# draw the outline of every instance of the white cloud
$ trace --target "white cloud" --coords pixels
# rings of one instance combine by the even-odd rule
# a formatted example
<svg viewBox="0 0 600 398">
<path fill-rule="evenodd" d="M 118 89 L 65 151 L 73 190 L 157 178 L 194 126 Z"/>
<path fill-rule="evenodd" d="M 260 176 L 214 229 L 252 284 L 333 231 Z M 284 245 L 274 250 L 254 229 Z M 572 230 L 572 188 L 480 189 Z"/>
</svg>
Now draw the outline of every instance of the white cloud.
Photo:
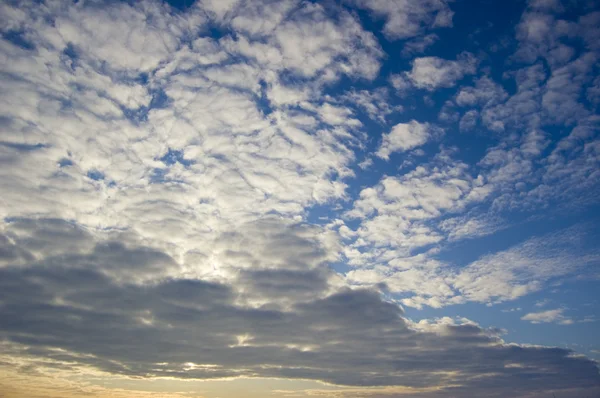
<svg viewBox="0 0 600 398">
<path fill-rule="evenodd" d="M 543 307 L 550 303 L 552 301 L 548 299 L 542 299 L 544 300 L 540 300 L 536 301 L 535 306 L 538 307 Z"/>
<path fill-rule="evenodd" d="M 447 233 L 447 238 L 451 241 L 466 239 L 470 239 L 490 235 L 507 226 L 500 218 L 488 215 L 481 215 L 477 216 L 468 214 L 463 216 L 449 218 L 442 221 L 438 227 Z"/>
<path fill-rule="evenodd" d="M 298 4 L 297 0 L 273 0 L 264 2 L 248 1 L 242 2 L 241 6 L 230 19 L 231 26 L 238 32 L 243 32 L 251 36 L 263 36 L 271 34 L 282 22 Z"/>
<path fill-rule="evenodd" d="M 415 306 L 430 305 L 439 307 L 452 302 L 457 303 L 464 301 L 451 287 L 452 274 L 445 264 L 435 259 L 436 246 L 448 238 L 448 232 L 438 226 L 441 216 L 464 210 L 467 206 L 482 201 L 490 192 L 482 179 L 469 176 L 467 165 L 453 162 L 441 156 L 439 162 L 429 168 L 420 166 L 400 177 L 384 177 L 376 186 L 363 189 L 346 217 L 359 219 L 360 223 L 356 231 L 356 238 L 350 247 L 344 248 L 344 255 L 348 260 L 348 264 L 359 269 L 347 273 L 348 282 L 359 285 L 371 285 L 375 283 L 385 283 L 392 292 L 412 293 L 416 296 L 402 303 Z M 418 250 L 423 253 L 414 254 Z"/>
<path fill-rule="evenodd" d="M 461 131 L 469 131 L 473 129 L 477 124 L 477 123 L 479 116 L 478 112 L 475 110 L 470 110 L 464 114 L 460 120 L 459 125 L 460 132 Z"/>
<path fill-rule="evenodd" d="M 475 86 L 462 87 L 455 98 L 455 102 L 460 106 L 482 106 L 487 107 L 492 106 L 504 101 L 507 97 L 507 94 L 502 86 L 487 77 L 483 77 L 476 80 Z"/>
<path fill-rule="evenodd" d="M 345 125 L 355 127 L 361 126 L 363 124 L 357 119 L 353 118 L 353 112 L 349 108 L 337 106 L 333 105 L 329 103 L 325 103 L 316 109 L 315 109 L 322 121 L 328 124 L 333 126 L 340 125 Z"/>
<path fill-rule="evenodd" d="M 372 33 L 363 30 L 358 21 L 347 12 L 340 12 L 338 21 L 332 21 L 326 14 L 322 6 L 315 4 L 306 3 L 273 32 L 274 44 L 280 49 L 283 67 L 290 68 L 301 75 L 307 77 L 314 77 L 317 73 L 335 65 L 339 71 L 350 75 L 354 75 L 371 79 L 375 77 L 379 70 L 379 58 L 382 54 L 378 44 Z M 329 72 L 333 72 L 336 68 L 332 68 Z"/>
<path fill-rule="evenodd" d="M 404 74 L 392 74 L 389 80 L 392 85 L 396 91 L 397 94 L 404 97 L 407 93 L 413 86 L 409 78 Z"/>
<path fill-rule="evenodd" d="M 187 239 L 220 228 L 223 218 L 233 222 L 273 211 L 288 215 L 302 215 L 306 203 L 324 201 L 344 195 L 345 184 L 325 177 L 332 172 L 342 177 L 352 174 L 347 167 L 353 159 L 352 150 L 338 141 L 341 136 L 355 145 L 358 139 L 340 127 L 361 125 L 349 109 L 327 104 L 318 108 L 318 116 L 331 127 L 319 129 L 317 135 L 310 134 L 316 125 L 310 122 L 312 112 L 290 114 L 275 111 L 271 117 L 265 117 L 254 100 L 260 93 L 260 79 L 268 80 L 267 94 L 277 108 L 291 102 L 278 78 L 252 64 L 228 62 L 226 66 L 214 66 L 229 57 L 216 41 L 206 38 L 195 39 L 191 47 L 169 48 L 160 57 L 146 58 L 154 52 L 136 42 L 115 42 L 114 55 L 120 45 L 131 45 L 126 53 L 133 57 L 138 50 L 144 54 L 143 58 L 115 62 L 97 48 L 114 41 L 110 40 L 96 46 L 94 39 L 105 40 L 103 35 L 81 35 L 75 45 L 77 55 L 74 68 L 61 62 L 61 50 L 44 43 L 45 37 L 55 37 L 59 28 L 36 22 L 31 28 L 33 37 L 39 37 L 41 52 L 35 55 L 13 46 L 3 48 L 12 58 L 4 60 L 5 70 L 23 77 L 21 81 L 4 81 L 4 89 L 13 95 L 4 99 L 22 106 L 7 108 L 6 116 L 22 118 L 38 128 L 24 135 L 17 118 L 5 138 L 16 143 L 42 143 L 47 146 L 14 162 L 28 166 L 12 171 L 5 169 L 4 188 L 12 193 L 6 199 L 20 207 L 6 207 L 3 214 L 15 216 L 31 211 L 76 219 L 92 227 L 133 227 L 155 239 L 164 239 L 162 232 L 171 231 L 168 240 L 185 250 L 194 250 Z M 314 62 L 340 60 L 338 50 L 350 64 L 341 67 L 351 73 L 352 58 L 362 37 L 370 38 L 348 14 L 337 24 L 326 19 L 320 6 L 311 6 L 301 12 L 283 28 L 304 31 L 317 19 L 334 40 L 315 47 Z M 108 16 L 118 25 L 135 20 L 140 31 L 164 29 L 177 43 L 179 31 L 166 28 L 177 24 L 170 13 L 154 15 L 155 9 L 139 10 L 120 4 L 99 14 L 97 23 L 109 25 Z M 180 151 L 186 163 L 166 164 L 159 160 L 169 148 Z M 51 204 L 35 188 L 42 181 L 49 183 L 57 191 Z M 99 56 L 110 65 L 118 66 L 126 74 L 117 76 L 95 65 Z M 144 108 L 162 94 L 166 104 L 145 114 Z M 156 74 L 148 76 L 149 84 L 138 83 L 138 73 L 156 67 Z M 297 103 L 312 99 L 310 94 L 293 87 Z M 143 116 L 133 124 L 127 119 L 121 107 Z M 86 177 L 89 170 L 97 170 L 105 179 L 94 182 Z M 152 16 L 153 26 L 144 26 L 145 12 Z M 203 56 L 206 68 L 190 67 Z M 70 167 L 57 167 L 62 158 L 69 159 Z M 71 11 L 87 15 L 88 9 L 82 6 Z M 65 102 L 72 103 L 72 111 L 61 112 Z M 357 40 L 351 52 L 345 40 Z M 348 39 L 343 29 L 353 30 L 355 36 Z M 282 65 L 268 64 L 273 71 L 279 71 Z M 297 68 L 304 68 L 306 62 L 304 55 Z M 74 84 L 85 88 L 78 91 L 71 90 Z M 70 29 L 85 29 L 70 22 Z M 162 225 L 159 234 L 151 225 Z M 37 112 L 40 102 L 47 111 Z M 118 220 L 110 215 L 120 213 Z"/>
<path fill-rule="evenodd" d="M 358 164 L 361 169 L 365 170 L 369 168 L 373 165 L 373 161 L 372 158 L 367 158 Z"/>
<path fill-rule="evenodd" d="M 384 34 L 391 39 L 403 39 L 413 37 L 423 32 L 424 28 L 432 28 L 451 27 L 453 14 L 446 0 L 426 0 L 415 3 L 409 0 L 350 0 L 349 2 L 370 11 L 376 16 L 384 17 L 386 21 L 383 30 Z"/>
<path fill-rule="evenodd" d="M 563 325 L 569 325 L 574 322 L 569 318 L 564 316 L 564 309 L 559 308 L 559 309 L 550 310 L 539 312 L 529 313 L 520 318 L 523 320 L 525 320 L 535 324 L 544 323 L 557 323 Z"/>
<path fill-rule="evenodd" d="M 518 312 L 522 311 L 522 308 L 520 307 L 516 307 L 518 308 L 511 308 L 503 310 L 500 310 L 505 313 Z"/>
<path fill-rule="evenodd" d="M 551 120 L 561 123 L 567 124 L 571 124 L 576 120 L 581 119 L 588 116 L 588 111 L 584 105 L 580 103 L 580 98 L 583 84 L 592 80 L 593 76 L 593 65 L 597 62 L 598 58 L 597 54 L 587 53 L 577 59 L 562 67 L 556 69 L 552 72 L 552 76 L 547 80 L 542 100 L 542 106 L 545 112 L 545 116 Z"/>
<path fill-rule="evenodd" d="M 373 79 L 378 73 L 383 53 L 377 41 L 372 33 L 364 30 L 353 15 L 341 9 L 337 10 L 337 19 L 330 18 L 324 6 L 305 2 L 296 6 L 290 2 L 276 3 L 269 6 L 259 6 L 249 1 L 228 19 L 235 30 L 240 24 L 244 27 L 235 38 L 227 37 L 223 39 L 223 44 L 229 52 L 247 57 L 259 64 L 262 69 L 278 72 L 290 70 L 304 79 L 317 79 L 321 85 L 337 80 L 343 74 L 358 78 Z M 271 20 L 266 20 L 264 24 L 252 23 L 253 19 L 263 18 L 263 7 L 269 10 Z M 272 76 L 267 76 L 267 80 L 274 84 L 278 81 Z M 258 40 L 253 40 L 253 35 L 259 35 Z M 293 7 L 295 12 L 287 15 Z M 242 31 L 248 31 L 247 37 Z"/>
<path fill-rule="evenodd" d="M 173 15 L 167 11 L 167 6 L 153 2 L 145 4 L 144 14 L 126 4 L 119 4 L 112 7 L 91 9 L 83 6 L 70 7 L 53 5 L 50 11 L 56 19 L 54 23 L 55 30 L 47 29 L 42 34 L 51 45 L 58 46 L 70 43 L 85 57 L 90 57 L 90 61 L 105 62 L 112 68 L 124 70 L 133 69 L 139 72 L 147 72 L 154 69 L 179 47 L 180 36 L 188 29 L 181 29 L 182 24 L 178 17 Z M 151 25 L 139 16 L 142 15 L 155 21 Z M 203 22 L 199 16 L 193 15 L 194 22 Z M 36 13 L 43 14 L 42 9 L 37 9 Z"/>
<path fill-rule="evenodd" d="M 513 300 L 544 288 L 552 281 L 571 275 L 596 263 L 599 257 L 597 252 L 579 255 L 583 230 L 575 228 L 536 238 L 532 238 L 524 243 L 496 253 L 484 256 L 466 266 L 446 264 L 435 259 L 435 248 L 416 255 L 410 253 L 412 249 L 441 242 L 446 238 L 431 227 L 436 224 L 411 219 L 409 210 L 389 212 L 395 204 L 377 207 L 378 215 L 364 221 L 357 231 L 359 238 L 354 244 L 353 249 L 344 251 L 350 265 L 358 268 L 345 274 L 351 284 L 370 286 L 384 283 L 390 291 L 413 295 L 401 300 L 404 305 L 419 308 L 425 305 L 437 308 L 471 301 L 492 304 Z M 449 241 L 490 233 L 486 229 L 497 230 L 501 225 L 488 225 L 481 227 L 471 227 L 469 219 L 465 217 L 467 227 L 476 230 L 464 231 L 454 228 L 458 221 L 451 219 L 438 224 L 441 230 L 449 231 Z M 410 208 L 411 204 L 405 199 L 399 202 Z M 390 202 L 390 198 L 382 198 L 382 201 Z"/>
<path fill-rule="evenodd" d="M 539 291 L 547 282 L 555 278 L 574 273 L 578 270 L 592 264 L 598 260 L 598 253 L 584 254 L 578 254 L 582 230 L 575 228 L 537 238 L 533 238 L 521 244 L 504 251 L 485 256 L 461 269 L 454 278 L 452 285 L 468 300 L 483 302 L 498 302 L 515 299 L 535 291 Z"/>
<path fill-rule="evenodd" d="M 436 130 L 427 123 L 420 123 L 412 119 L 410 122 L 396 124 L 388 134 L 383 135 L 382 142 L 376 154 L 381 158 L 388 159 L 390 154 L 396 152 L 402 152 L 424 145 L 432 135 L 432 130 Z"/>
<path fill-rule="evenodd" d="M 384 87 L 382 87 L 372 91 L 364 90 L 356 91 L 354 90 L 344 95 L 343 99 L 347 102 L 355 106 L 367 114 L 371 119 L 376 120 L 382 123 L 386 123 L 386 117 L 403 111 L 403 107 L 400 105 L 391 105 L 391 101 L 389 97 L 388 90 Z"/>
<path fill-rule="evenodd" d="M 465 75 L 474 74 L 477 69 L 477 60 L 470 53 L 464 53 L 456 61 L 443 59 L 438 57 L 424 57 L 413 60 L 411 71 L 407 73 L 407 76 L 416 87 L 426 89 L 430 91 L 445 87 L 451 87 L 455 85 L 457 81 L 461 80 Z"/>
</svg>

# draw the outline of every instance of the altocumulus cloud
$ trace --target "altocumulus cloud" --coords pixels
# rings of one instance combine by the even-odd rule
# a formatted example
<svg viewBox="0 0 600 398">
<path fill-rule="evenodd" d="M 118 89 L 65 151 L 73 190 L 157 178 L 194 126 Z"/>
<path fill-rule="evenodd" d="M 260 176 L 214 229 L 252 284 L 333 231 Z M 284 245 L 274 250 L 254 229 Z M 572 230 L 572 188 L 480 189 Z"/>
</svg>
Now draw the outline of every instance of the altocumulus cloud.
<svg viewBox="0 0 600 398">
<path fill-rule="evenodd" d="M 349 388 L 338 390 L 344 396 L 401 394 L 396 387 L 424 396 L 536 396 L 557 390 L 577 396 L 598 392 L 600 378 L 595 361 L 567 349 L 506 343 L 501 329 L 485 327 L 465 318 L 436 318 L 413 321 L 402 308 L 440 307 L 468 302 L 495 304 L 539 291 L 549 282 L 598 265 L 598 252 L 578 253 L 585 229 L 579 226 L 528 240 L 458 266 L 438 256 L 442 246 L 493 234 L 512 222 L 502 215 L 514 208 L 535 209 L 563 199 L 584 207 L 598 190 L 597 85 L 593 75 L 599 52 L 588 32 L 595 15 L 585 15 L 571 25 L 560 24 L 554 8 L 530 4 L 518 25 L 513 62 L 531 63 L 507 74 L 516 80 L 512 93 L 488 76 L 477 76 L 458 88 L 462 80 L 478 74 L 480 61 L 471 52 L 460 52 L 452 59 L 421 55 L 390 76 L 379 73 L 388 56 L 379 41 L 412 40 L 410 53 L 424 50 L 438 39 L 431 31 L 454 26 L 450 1 L 352 1 L 337 3 L 298 1 L 198 1 L 181 11 L 161 2 L 1 3 L 0 158 L 0 310 L 1 366 L 21 362 L 23 375 L 40 369 L 149 379 L 214 380 L 242 377 L 313 380 Z M 493 135 L 512 130 L 489 146 L 476 163 L 459 159 L 455 147 L 438 143 L 457 127 L 462 131 L 485 128 Z M 456 88 L 433 120 L 416 120 L 393 96 Z M 386 171 L 363 184 L 355 184 L 359 162 L 383 168 L 402 154 L 410 167 L 432 145 L 440 145 L 432 156 L 404 173 Z M 559 322 L 567 320 L 560 310 L 524 315 L 530 322 Z M 570 132 L 554 142 L 543 120 L 570 126 Z M 585 49 L 571 56 L 562 41 L 577 36 Z M 320 223 L 311 215 L 312 208 L 328 208 Z M 380 126 L 379 140 L 372 140 L 366 126 Z M 378 20 L 378 30 L 365 29 L 363 18 Z M 549 60 L 546 64 L 527 59 L 534 51 Z M 566 98 L 567 110 L 556 108 Z"/>
</svg>

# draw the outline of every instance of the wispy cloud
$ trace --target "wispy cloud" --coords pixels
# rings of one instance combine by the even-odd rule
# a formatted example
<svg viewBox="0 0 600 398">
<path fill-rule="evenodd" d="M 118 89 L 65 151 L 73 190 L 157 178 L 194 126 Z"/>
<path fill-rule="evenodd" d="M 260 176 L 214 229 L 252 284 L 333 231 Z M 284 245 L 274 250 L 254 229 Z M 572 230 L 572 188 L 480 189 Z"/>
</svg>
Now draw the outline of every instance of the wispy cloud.
<svg viewBox="0 0 600 398">
<path fill-rule="evenodd" d="M 557 323 L 563 325 L 569 325 L 573 323 L 573 320 L 569 318 L 564 315 L 564 309 L 558 308 L 560 309 L 549 310 L 538 312 L 529 313 L 520 318 L 523 320 L 528 321 L 535 324 L 544 323 Z"/>
</svg>

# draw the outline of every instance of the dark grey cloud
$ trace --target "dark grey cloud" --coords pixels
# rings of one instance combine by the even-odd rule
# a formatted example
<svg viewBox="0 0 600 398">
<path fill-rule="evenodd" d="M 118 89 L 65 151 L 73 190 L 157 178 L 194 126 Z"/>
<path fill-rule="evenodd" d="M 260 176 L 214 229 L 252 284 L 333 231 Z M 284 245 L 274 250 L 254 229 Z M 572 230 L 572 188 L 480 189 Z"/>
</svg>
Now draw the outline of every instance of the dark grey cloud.
<svg viewBox="0 0 600 398">
<path fill-rule="evenodd" d="M 35 260 L 23 255 L 11 266 L 14 255 L 5 256 L 6 264 L 0 271 L 0 337 L 8 341 L 27 348 L 19 354 L 71 362 L 74 367 L 84 364 L 117 374 L 141 377 L 162 376 L 207 379 L 232 376 L 277 377 L 312 379 L 343 385 L 366 386 L 404 385 L 409 386 L 456 385 L 463 386 L 447 393 L 466 397 L 466 391 L 485 391 L 490 397 L 510 384 L 513 396 L 576 387 L 582 391 L 599 386 L 600 378 L 595 362 L 564 349 L 503 344 L 495 329 L 485 329 L 475 324 L 445 321 L 415 324 L 403 317 L 403 311 L 398 305 L 384 301 L 377 291 L 339 287 L 329 294 L 322 294 L 328 286 L 328 271 L 319 268 L 246 270 L 240 273 L 235 284 L 166 277 L 143 283 L 121 278 L 125 268 L 142 269 L 170 263 L 167 255 L 142 246 L 130 247 L 96 240 L 87 253 L 64 255 L 58 248 L 67 247 L 74 241 L 93 240 L 85 231 L 75 226 L 53 236 L 47 233 L 49 228 L 62 229 L 71 224 L 54 220 L 21 220 L 8 227 L 7 235 L 16 236 L 12 229 L 27 228 L 36 239 L 26 240 L 20 248 L 24 253 L 43 246 L 54 247 L 56 254 L 38 255 Z M 270 305 L 249 306 L 239 302 L 240 290 L 259 292 L 270 301 L 288 300 L 286 308 Z M 215 366 L 189 368 L 190 363 Z M 282 243 L 278 238 L 271 242 L 274 249 Z"/>
<path fill-rule="evenodd" d="M 272 270 L 274 269 L 240 271 L 236 285 L 240 288 L 246 290 L 247 288 L 249 294 L 272 302 L 284 304 L 286 303 L 304 301 L 313 299 L 326 293 L 330 288 L 328 279 L 334 277 L 328 268 L 317 268 L 317 269 L 297 271 L 298 270 Z"/>
</svg>

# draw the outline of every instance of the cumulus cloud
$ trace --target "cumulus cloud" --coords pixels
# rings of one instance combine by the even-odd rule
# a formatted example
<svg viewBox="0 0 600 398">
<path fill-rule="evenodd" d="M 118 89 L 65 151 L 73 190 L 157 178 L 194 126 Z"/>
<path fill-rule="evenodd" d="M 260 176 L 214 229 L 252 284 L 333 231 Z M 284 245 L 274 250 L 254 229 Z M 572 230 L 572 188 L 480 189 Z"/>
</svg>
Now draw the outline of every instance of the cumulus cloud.
<svg viewBox="0 0 600 398">
<path fill-rule="evenodd" d="M 392 74 L 389 79 L 391 84 L 399 95 L 404 96 L 413 86 L 406 74 Z"/>
<path fill-rule="evenodd" d="M 425 89 L 431 91 L 440 88 L 453 86 L 466 75 L 472 74 L 476 73 L 477 61 L 472 54 L 465 53 L 456 60 L 448 60 L 437 57 L 423 57 L 413 60 L 411 71 L 407 72 L 407 76 L 416 87 Z"/>
<path fill-rule="evenodd" d="M 420 146 L 426 143 L 432 135 L 431 131 L 436 129 L 427 123 L 420 123 L 412 119 L 409 123 L 400 123 L 392 127 L 390 133 L 384 135 L 380 146 L 376 154 L 381 158 L 388 159 L 390 154 L 396 152 L 403 152 Z"/>
<path fill-rule="evenodd" d="M 462 87 L 456 95 L 455 101 L 460 106 L 472 106 L 476 105 L 484 107 L 492 106 L 501 102 L 507 98 L 507 94 L 501 85 L 487 77 L 483 77 L 476 80 L 475 86 L 470 86 Z"/>
</svg>

